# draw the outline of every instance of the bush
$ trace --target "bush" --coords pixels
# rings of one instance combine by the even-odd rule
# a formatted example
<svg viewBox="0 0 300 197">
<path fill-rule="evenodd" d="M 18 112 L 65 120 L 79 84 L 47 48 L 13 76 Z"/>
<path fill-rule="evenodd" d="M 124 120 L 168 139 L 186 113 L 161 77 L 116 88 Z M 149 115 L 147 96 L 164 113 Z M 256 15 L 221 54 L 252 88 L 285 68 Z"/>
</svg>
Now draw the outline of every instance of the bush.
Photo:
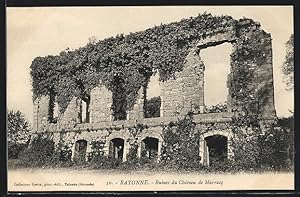
<svg viewBox="0 0 300 197">
<path fill-rule="evenodd" d="M 206 107 L 205 105 L 204 112 L 205 113 L 215 113 L 226 112 L 227 110 L 227 106 L 226 102 L 225 104 L 218 103 L 220 104 L 213 105 L 209 107 Z"/>
<path fill-rule="evenodd" d="M 91 144 L 92 152 L 88 153 L 88 162 L 91 168 L 96 169 L 114 169 L 118 167 L 122 162 L 122 161 L 105 155 L 103 150 L 105 143 L 105 141 L 93 141 Z M 87 163 L 87 162 L 83 162 L 83 163 Z"/>
<path fill-rule="evenodd" d="M 257 171 L 274 170 L 278 171 L 281 170 L 287 170 L 293 168 L 293 154 L 290 152 L 293 146 L 293 132 L 289 131 L 285 127 L 281 126 L 279 121 L 269 125 L 267 130 L 263 130 L 259 129 L 249 134 L 241 133 L 235 134 L 232 141 L 234 149 L 234 155 L 235 163 L 239 164 L 245 170 L 253 169 Z"/>
<path fill-rule="evenodd" d="M 272 127 L 268 133 L 262 133 L 258 138 L 258 143 L 259 143 L 261 147 L 261 151 L 259 161 L 261 167 L 263 168 L 268 167 L 266 168 L 271 168 L 275 170 L 283 170 L 291 168 L 291 160 L 289 157 L 289 149 L 290 145 L 292 145 L 290 141 L 289 140 L 290 137 L 288 132 L 282 128 L 280 127 Z"/>
<path fill-rule="evenodd" d="M 54 153 L 54 146 L 55 144 L 53 140 L 48 137 L 50 136 L 42 134 L 38 134 L 37 137 L 34 138 L 29 145 L 29 147 L 22 152 L 21 151 L 20 157 L 21 161 L 25 166 L 30 167 L 39 167 L 47 165 L 52 165 L 52 161 Z"/>
<path fill-rule="evenodd" d="M 122 163 L 122 161 L 121 160 L 106 156 L 103 155 L 93 159 L 89 162 L 90 166 L 94 169 L 117 169 Z"/>
<path fill-rule="evenodd" d="M 19 158 L 19 154 L 27 148 L 27 144 L 12 143 L 8 143 L 8 159 L 15 159 Z"/>
<path fill-rule="evenodd" d="M 59 155 L 59 161 L 66 162 L 71 160 L 72 152 L 67 145 L 65 145 L 58 151 Z"/>
<path fill-rule="evenodd" d="M 136 162 L 138 160 L 137 157 L 138 146 L 137 143 L 133 143 L 135 144 L 132 144 L 127 155 L 127 161 L 131 161 Z"/>
<path fill-rule="evenodd" d="M 190 113 L 184 117 L 184 119 L 174 123 L 170 123 L 167 127 L 164 128 L 162 136 L 164 141 L 162 148 L 161 163 L 169 168 L 180 170 L 178 169 L 193 169 L 198 168 L 200 162 L 199 153 L 199 135 L 198 131 L 194 129 L 195 125 L 193 118 L 191 113 Z"/>
</svg>

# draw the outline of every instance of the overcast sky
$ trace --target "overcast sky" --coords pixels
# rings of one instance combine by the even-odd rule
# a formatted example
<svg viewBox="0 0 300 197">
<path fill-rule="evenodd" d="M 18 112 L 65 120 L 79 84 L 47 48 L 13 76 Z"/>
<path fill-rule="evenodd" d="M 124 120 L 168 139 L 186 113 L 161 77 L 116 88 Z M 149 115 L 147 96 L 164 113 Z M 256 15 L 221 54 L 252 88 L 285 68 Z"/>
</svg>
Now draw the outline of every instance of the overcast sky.
<svg viewBox="0 0 300 197">
<path fill-rule="evenodd" d="M 56 55 L 66 48 L 75 49 L 88 43 L 88 38 L 94 36 L 98 39 L 103 39 L 107 37 L 122 33 L 128 34 L 130 32 L 140 31 L 153 26 L 176 21 L 193 16 L 197 16 L 199 13 L 208 12 L 214 15 L 230 15 L 236 19 L 242 18 L 244 16 L 260 22 L 263 29 L 272 34 L 275 98 L 275 105 L 278 116 L 289 116 L 289 110 L 293 109 L 293 92 L 289 92 L 285 90 L 285 85 L 282 81 L 281 67 L 285 54 L 285 43 L 293 32 L 293 11 L 292 7 L 274 6 L 247 7 L 229 6 L 175 6 L 162 7 L 151 7 L 66 7 L 56 8 L 52 7 L 46 8 L 7 8 L 7 99 L 8 109 L 21 110 L 27 117 L 30 122 L 32 122 L 33 110 L 31 84 L 29 70 L 32 61 L 36 56 Z"/>
</svg>

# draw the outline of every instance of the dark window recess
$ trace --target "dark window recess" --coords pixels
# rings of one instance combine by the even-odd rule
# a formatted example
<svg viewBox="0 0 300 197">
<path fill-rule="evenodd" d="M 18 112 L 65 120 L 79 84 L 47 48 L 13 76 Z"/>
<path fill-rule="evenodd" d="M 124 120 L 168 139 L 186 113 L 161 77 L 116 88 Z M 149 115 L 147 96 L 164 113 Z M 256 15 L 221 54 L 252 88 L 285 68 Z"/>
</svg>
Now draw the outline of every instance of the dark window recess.
<svg viewBox="0 0 300 197">
<path fill-rule="evenodd" d="M 144 114 L 145 118 L 160 117 L 161 98 L 159 97 L 154 97 L 150 99 L 145 99 L 144 104 Z"/>
<path fill-rule="evenodd" d="M 48 121 L 51 123 L 57 123 L 58 115 L 58 105 L 55 101 L 55 95 L 50 95 L 48 113 Z"/>
<path fill-rule="evenodd" d="M 81 123 L 89 123 L 90 121 L 90 96 L 85 96 L 87 97 L 83 97 L 81 101 L 80 112 L 80 117 Z"/>
<path fill-rule="evenodd" d="M 113 115 L 114 120 L 126 120 L 127 116 L 127 104 L 125 86 L 124 80 L 119 77 L 115 77 L 113 91 L 112 99 L 113 101 L 112 107 Z"/>
</svg>

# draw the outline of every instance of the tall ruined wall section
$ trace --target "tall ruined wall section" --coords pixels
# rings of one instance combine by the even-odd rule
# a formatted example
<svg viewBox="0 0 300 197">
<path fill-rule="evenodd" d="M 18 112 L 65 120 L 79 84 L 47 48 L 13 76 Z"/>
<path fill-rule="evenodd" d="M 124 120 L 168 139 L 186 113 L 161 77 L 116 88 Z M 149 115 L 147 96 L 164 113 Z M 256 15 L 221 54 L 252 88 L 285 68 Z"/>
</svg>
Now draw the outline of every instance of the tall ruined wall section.
<svg viewBox="0 0 300 197">
<path fill-rule="evenodd" d="M 199 54 L 201 49 L 221 44 L 225 42 L 230 42 L 233 46 L 233 52 L 239 52 L 242 38 L 243 39 L 251 38 L 252 34 L 259 34 L 255 36 L 261 37 L 263 43 L 263 54 L 265 57 L 264 61 L 258 63 L 245 60 L 244 64 L 244 68 L 241 68 L 231 60 L 231 72 L 227 77 L 227 85 L 229 92 L 227 99 L 227 107 L 229 112 L 242 110 L 243 105 L 238 100 L 234 99 L 232 86 L 234 86 L 233 79 L 237 78 L 241 69 L 254 70 L 254 75 L 248 85 L 251 95 L 257 99 L 259 112 L 265 118 L 274 118 L 275 114 L 274 97 L 272 55 L 271 35 L 266 33 L 262 30 L 256 31 L 257 26 L 253 26 L 254 31 L 248 31 L 248 23 L 243 22 L 234 27 L 210 33 L 208 32 L 205 38 L 200 39 L 196 47 L 190 49 L 190 51 L 186 58 L 185 65 L 183 71 L 176 73 L 175 79 L 171 79 L 162 84 L 163 109 L 163 113 L 165 117 L 173 116 L 177 114 L 183 115 L 190 111 L 198 113 L 203 113 L 203 109 L 205 104 L 204 97 L 204 76 L 205 66 Z"/>
<path fill-rule="evenodd" d="M 274 101 L 272 55 L 271 35 L 260 29 L 259 25 L 247 21 L 237 22 L 236 25 L 226 29 L 222 29 L 211 32 L 206 32 L 205 36 L 201 37 L 196 45 L 191 47 L 188 54 L 185 59 L 183 70 L 176 73 L 174 77 L 164 82 L 160 82 L 161 90 L 161 119 L 183 115 L 190 111 L 197 113 L 195 114 L 203 113 L 203 109 L 205 104 L 204 97 L 204 76 L 205 66 L 200 57 L 200 51 L 205 48 L 218 45 L 227 42 L 231 43 L 233 47 L 233 54 L 239 54 L 243 44 L 251 43 L 251 40 L 254 36 L 261 40 L 262 51 L 264 58 L 259 62 L 250 61 L 252 57 L 235 63 L 232 56 L 231 65 L 231 72 L 228 76 L 228 81 L 227 85 L 229 89 L 228 101 L 228 112 L 235 112 L 246 106 L 240 102 L 234 94 L 237 89 L 236 84 L 234 84 L 234 80 L 239 77 L 240 71 L 243 69 L 255 71 L 251 82 L 247 84 L 250 94 L 257 100 L 259 112 L 266 118 L 273 118 L 275 115 Z M 108 125 L 114 124 L 111 107 L 112 105 L 112 93 L 104 86 L 99 86 L 91 90 L 90 113 L 90 124 L 99 123 L 103 122 Z M 64 113 L 59 115 L 57 125 L 49 124 L 45 128 L 52 128 L 58 130 L 75 128 L 80 122 L 79 117 L 81 101 L 80 98 L 73 98 Z M 49 97 L 43 97 L 35 101 L 34 106 L 34 130 L 39 130 L 48 118 L 49 104 Z M 141 89 L 135 103 L 134 108 L 127 112 L 127 121 L 135 121 L 144 119 L 143 112 L 144 98 L 142 89 Z"/>
<path fill-rule="evenodd" d="M 168 81 L 162 84 L 161 92 L 163 100 L 163 116 L 168 117 L 180 115 L 184 115 L 190 111 L 198 112 L 200 110 L 200 106 L 203 106 L 204 102 L 203 100 L 204 92 L 203 84 L 204 72 L 204 66 L 198 54 L 196 49 L 192 49 L 186 58 L 186 61 L 184 69 L 182 72 L 176 73 L 175 78 Z"/>
<path fill-rule="evenodd" d="M 112 121 L 112 112 L 111 108 L 112 102 L 112 94 L 108 89 L 103 86 L 102 86 L 92 89 L 91 94 L 91 98 L 90 115 L 91 123 L 98 122 Z"/>
<path fill-rule="evenodd" d="M 63 110 L 58 115 L 57 122 L 51 121 L 52 115 L 50 114 L 53 109 L 49 96 L 41 96 L 34 101 L 34 114 L 33 129 L 37 132 L 50 132 L 56 144 L 56 148 L 61 149 L 66 146 L 72 153 L 72 160 L 79 151 L 77 146 L 79 141 L 86 143 L 86 157 L 97 150 L 94 145 L 100 142 L 104 154 L 120 158 L 119 152 L 115 150 L 122 150 L 121 160 L 125 161 L 130 148 L 137 145 L 137 155 L 141 157 L 146 141 L 152 138 L 152 143 L 157 142 L 157 155 L 159 159 L 164 142 L 163 135 L 163 128 L 192 111 L 195 128 L 199 134 L 199 151 L 200 163 L 209 165 L 209 155 L 207 138 L 216 135 L 226 137 L 227 158 L 234 157 L 233 143 L 236 139 L 234 131 L 235 124 L 248 113 L 253 113 L 258 116 L 259 124 L 266 123 L 266 126 L 261 126 L 261 130 L 268 130 L 268 123 L 275 117 L 272 54 L 272 42 L 271 35 L 262 30 L 259 24 L 247 19 L 231 20 L 230 25 L 215 24 L 221 28 L 212 28 L 208 31 L 202 31 L 191 39 L 189 34 L 185 39 L 189 40 L 183 48 L 173 48 L 186 55 L 177 58 L 181 61 L 185 58 L 183 64 L 174 65 L 175 73 L 170 72 L 172 77 L 167 80 L 163 77 L 159 83 L 161 91 L 160 96 L 161 101 L 160 112 L 160 117 L 144 118 L 144 107 L 146 95 L 145 84 L 137 83 L 137 78 L 131 79 L 134 84 L 135 101 L 127 111 L 125 120 L 114 120 L 112 109 L 113 103 L 113 94 L 109 85 L 105 86 L 107 78 L 111 79 L 115 75 L 110 75 L 106 78 L 98 78 L 97 74 L 89 78 L 80 70 L 81 76 L 89 82 L 93 79 L 93 86 L 84 86 L 84 93 L 78 94 L 72 93 L 73 97 Z M 226 42 L 230 43 L 233 49 L 230 64 L 230 73 L 227 77 L 228 94 L 227 99 L 227 111 L 210 113 L 205 111 L 204 86 L 205 65 L 201 58 L 200 51 L 206 48 L 219 45 Z M 38 61 L 34 67 L 39 74 L 38 66 L 47 64 L 46 68 L 52 69 L 51 62 Z M 193 23 L 189 23 L 189 31 L 199 32 L 194 29 Z M 84 114 L 88 117 L 88 121 L 84 121 Z M 129 91 L 121 95 L 125 98 Z M 173 36 L 178 34 L 176 27 Z M 84 104 L 88 106 L 83 113 Z M 153 65 L 149 69 L 158 69 Z M 40 96 L 48 92 L 39 92 Z M 173 43 L 169 43 L 171 48 L 177 39 Z M 238 132 L 244 132 L 242 127 Z M 128 88 L 134 85 L 129 83 Z M 106 68 L 106 62 L 102 66 Z M 135 67 L 130 67 L 135 71 Z M 106 49 L 101 52 L 105 53 Z"/>
<path fill-rule="evenodd" d="M 178 114 L 183 115 L 191 111 L 198 113 L 203 113 L 204 108 L 205 104 L 204 99 L 204 78 L 205 66 L 199 54 L 201 49 L 216 45 L 221 44 L 225 42 L 233 42 L 236 38 L 235 29 L 230 29 L 220 32 L 215 32 L 200 40 L 196 46 L 192 48 L 186 58 L 185 65 L 183 71 L 176 73 L 175 79 L 171 79 L 163 84 L 164 111 L 165 116 L 174 116 L 174 114 Z M 232 96 L 228 95 L 228 107 L 230 110 L 231 102 L 231 97 Z"/>
<path fill-rule="evenodd" d="M 49 97 L 46 96 L 35 100 L 34 104 L 33 113 L 33 130 L 35 131 L 40 130 L 38 129 L 42 127 L 48 120 L 49 106 Z"/>
<path fill-rule="evenodd" d="M 244 21 L 236 24 L 236 34 L 237 38 L 236 41 L 232 42 L 234 50 L 233 53 L 235 55 L 240 55 L 243 59 L 239 58 L 235 58 L 231 63 L 231 73 L 229 81 L 232 87 L 230 94 L 237 93 L 232 91 L 233 88 L 236 92 L 238 84 L 233 84 L 237 79 L 241 79 L 240 74 L 243 70 L 253 74 L 251 78 L 252 80 L 247 81 L 246 90 L 247 88 L 249 94 L 247 98 L 249 102 L 256 103 L 258 112 L 263 118 L 268 119 L 272 119 L 276 116 L 274 101 L 273 69 L 272 56 L 272 42 L 271 35 L 262 30 L 259 25 L 249 23 L 249 21 Z M 232 104 L 234 109 L 238 110 L 244 107 L 250 107 L 242 104 L 242 102 L 247 103 L 244 101 L 236 99 L 232 96 Z M 253 51 L 248 55 L 243 53 L 248 53 L 243 49 L 247 47 Z"/>
<path fill-rule="evenodd" d="M 58 128 L 67 128 L 65 129 L 73 128 L 78 122 L 79 124 L 80 103 L 82 101 L 78 98 L 74 97 L 73 98 L 70 102 L 64 113 L 59 115 L 58 122 Z"/>
<path fill-rule="evenodd" d="M 265 52 L 266 57 L 266 61 L 262 65 L 257 68 L 257 76 L 256 80 L 257 84 L 255 91 L 265 93 L 264 98 L 263 96 L 259 96 L 258 101 L 259 99 L 259 105 L 263 107 L 261 107 L 261 112 L 265 118 L 272 118 L 275 114 L 274 91 L 273 73 L 272 52 L 272 41 L 271 36 L 270 34 L 266 36 L 266 43 L 264 52 Z"/>
</svg>

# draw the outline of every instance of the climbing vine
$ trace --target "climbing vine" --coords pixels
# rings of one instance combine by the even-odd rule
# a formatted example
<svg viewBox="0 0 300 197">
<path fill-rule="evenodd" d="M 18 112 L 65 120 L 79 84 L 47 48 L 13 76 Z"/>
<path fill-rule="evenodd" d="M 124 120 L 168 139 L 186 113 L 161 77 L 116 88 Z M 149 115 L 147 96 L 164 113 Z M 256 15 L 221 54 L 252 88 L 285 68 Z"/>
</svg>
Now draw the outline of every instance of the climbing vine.
<svg viewBox="0 0 300 197">
<path fill-rule="evenodd" d="M 183 119 L 175 122 L 170 122 L 167 126 L 163 127 L 162 137 L 163 139 L 161 158 L 161 164 L 177 169 L 184 169 L 195 168 L 199 165 L 200 161 L 199 154 L 199 130 L 195 129 L 196 123 L 193 122 L 193 117 L 192 113 L 188 113 Z"/>
<path fill-rule="evenodd" d="M 73 96 L 80 97 L 89 94 L 90 90 L 101 83 L 114 93 L 114 87 L 120 77 L 124 80 L 124 94 L 126 97 L 126 108 L 128 109 L 132 107 L 138 92 L 139 88 L 147 84 L 151 75 L 155 72 L 159 72 L 160 76 L 160 80 L 165 81 L 174 75 L 176 71 L 182 70 L 185 57 L 188 53 L 189 48 L 192 46 L 209 31 L 213 32 L 219 29 L 231 27 L 236 22 L 229 16 L 213 16 L 210 14 L 205 13 L 196 17 L 182 20 L 178 22 L 156 26 L 141 32 L 134 33 L 124 36 L 123 34 L 108 38 L 94 43 L 90 43 L 85 46 L 73 51 L 64 51 L 55 56 L 38 57 L 34 59 L 31 65 L 32 88 L 33 92 L 33 99 L 52 93 L 57 96 L 57 101 L 60 107 L 62 113 L 66 108 Z"/>
<path fill-rule="evenodd" d="M 270 37 L 262 30 L 258 28 L 257 24 L 253 23 L 245 27 L 237 27 L 237 33 L 240 38 L 234 45 L 237 49 L 231 54 L 233 75 L 231 82 L 231 95 L 234 101 L 232 110 L 236 112 L 232 122 L 232 131 L 233 133 L 232 144 L 234 152 L 234 158 L 237 166 L 241 165 L 243 168 L 248 169 L 260 167 L 267 162 L 262 162 L 267 157 L 262 147 L 266 146 L 267 137 L 273 133 L 274 122 L 270 121 L 269 126 L 265 129 L 261 125 L 263 121 L 263 111 L 265 106 L 267 106 L 270 88 L 273 88 L 271 83 L 268 83 L 269 79 L 267 77 L 273 75 L 264 75 L 264 79 L 261 79 L 260 72 L 265 72 L 265 70 L 261 70 L 263 64 L 269 63 L 268 57 L 270 58 L 268 46 L 270 48 Z M 267 131 L 266 135 L 264 130 L 268 130 Z"/>
<path fill-rule="evenodd" d="M 160 81 L 165 81 L 172 78 L 177 71 L 181 71 L 185 62 L 185 58 L 193 46 L 201 39 L 206 37 L 207 33 L 221 32 L 230 29 L 236 28 L 238 21 L 229 16 L 214 16 L 210 14 L 204 13 L 197 16 L 168 24 L 162 24 L 141 32 L 131 33 L 127 35 L 119 35 L 95 42 L 90 42 L 85 46 L 75 50 L 71 51 L 66 50 L 55 56 L 36 57 L 31 64 L 31 70 L 33 97 L 34 101 L 38 97 L 54 94 L 62 114 L 73 97 L 84 98 L 90 94 L 91 89 L 99 85 L 103 85 L 112 91 L 114 100 L 112 107 L 113 111 L 125 111 L 132 109 L 140 88 L 146 86 L 153 74 L 159 71 Z M 255 47 L 250 51 L 250 55 L 246 52 L 250 47 L 245 50 L 243 44 L 250 44 L 252 47 L 252 38 L 247 37 L 247 32 L 246 35 L 238 35 L 237 47 L 243 47 L 233 53 L 233 59 L 237 61 L 242 59 L 245 66 L 251 58 L 259 56 L 261 51 Z M 252 24 L 247 26 L 260 28 L 254 21 L 247 19 L 242 19 Z M 122 96 L 118 95 L 118 85 L 122 78 Z M 254 30 L 259 36 L 262 30 Z M 119 97 L 122 97 L 122 102 L 117 102 Z M 121 112 L 120 120 L 124 118 Z M 242 28 L 248 30 L 251 28 Z"/>
</svg>

